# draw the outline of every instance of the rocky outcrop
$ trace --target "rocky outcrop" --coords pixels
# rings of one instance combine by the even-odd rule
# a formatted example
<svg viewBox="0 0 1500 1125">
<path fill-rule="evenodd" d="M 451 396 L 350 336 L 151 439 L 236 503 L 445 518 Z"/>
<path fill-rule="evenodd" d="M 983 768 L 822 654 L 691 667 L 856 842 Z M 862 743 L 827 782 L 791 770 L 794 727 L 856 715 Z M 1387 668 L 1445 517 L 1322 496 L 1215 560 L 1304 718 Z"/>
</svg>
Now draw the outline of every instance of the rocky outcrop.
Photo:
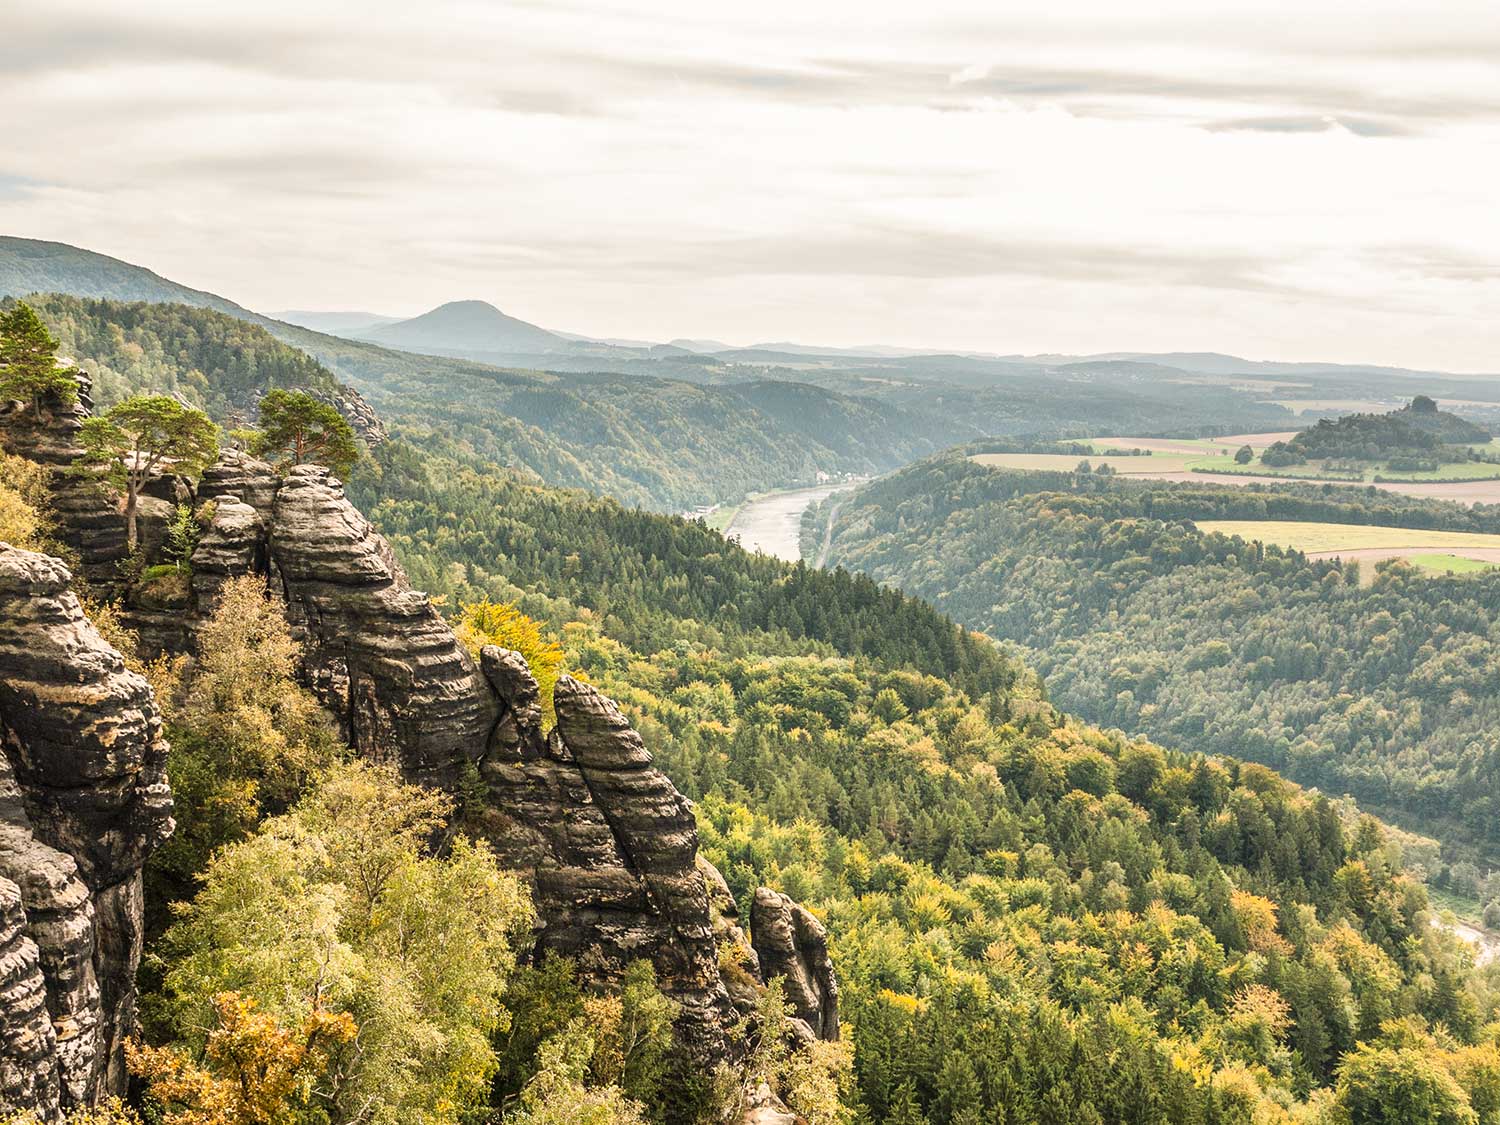
<svg viewBox="0 0 1500 1125">
<path fill-rule="evenodd" d="M 541 921 L 536 950 L 574 956 L 584 973 L 595 980 L 617 977 L 630 961 L 646 956 L 654 963 L 659 984 L 680 1006 L 679 1031 L 706 1058 L 722 1057 L 733 1008 L 719 972 L 707 885 L 697 863 L 697 834 L 690 805 L 654 765 L 649 752 L 614 703 L 588 685 L 562 676 L 553 692 L 557 723 L 550 737 L 543 737 L 537 687 L 520 655 L 489 646 L 481 652 L 482 667 L 503 708 L 480 768 L 491 798 L 476 819 L 510 866 L 526 871 L 535 887 Z"/>
<path fill-rule="evenodd" d="M 198 488 L 199 503 L 213 503 L 213 516 L 192 557 L 192 595 L 199 614 L 210 612 L 226 580 L 239 574 L 262 574 L 282 598 L 295 636 L 302 645 L 305 679 L 334 715 L 350 745 L 368 758 L 398 763 L 410 780 L 454 791 L 483 750 L 499 711 L 495 698 L 469 656 L 425 594 L 412 589 L 384 539 L 346 498 L 341 484 L 324 466 L 300 465 L 281 476 L 264 463 L 231 450 L 206 472 Z"/>
<path fill-rule="evenodd" d="M 693 809 L 662 772 L 617 706 L 588 685 L 563 676 L 554 692 L 555 729 L 544 734 L 540 692 L 521 656 L 487 647 L 477 665 L 425 595 L 411 587 L 385 541 L 345 496 L 340 482 L 321 466 L 302 465 L 282 474 L 243 453 L 228 450 L 202 477 L 191 500 L 208 521 L 191 561 L 191 581 L 167 605 L 127 605 L 127 620 L 143 626 L 147 646 L 191 653 L 195 625 L 212 612 L 227 580 L 256 574 L 279 594 L 302 650 L 304 680 L 339 721 L 348 743 L 365 757 L 396 763 L 408 779 L 465 795 L 465 828 L 488 839 L 507 865 L 528 875 L 538 904 L 537 955 L 555 952 L 574 958 L 585 979 L 607 984 L 638 958 L 653 962 L 661 988 L 680 1005 L 679 1031 L 706 1065 L 733 1052 L 727 1030 L 751 1011 L 767 974 L 789 976 L 788 992 L 810 1035 L 837 1034 L 833 981 L 818 923 L 791 903 L 769 927 L 761 957 L 741 930 L 734 897 L 712 866 L 700 861 Z M 40 796 L 24 801 L 29 838 L 60 853 L 54 864 L 38 850 L 11 875 L 27 918 L 14 960 L 16 995 L 26 994 L 32 958 L 46 981 L 49 1014 L 91 1010 L 85 973 L 67 970 L 63 953 L 80 948 L 52 938 L 29 904 L 28 886 L 50 886 L 59 920 L 67 893 L 66 858 L 72 857 L 92 915 L 67 924 L 94 932 L 101 1057 L 112 1058 L 120 1016 L 120 964 L 134 964 L 119 938 L 139 916 L 139 881 L 120 876 L 129 866 L 81 854 L 82 835 L 63 830 Z M 125 742 L 155 747 L 154 708 L 136 699 L 144 726 Z M 119 844 L 160 834 L 138 818 L 117 834 Z M 47 792 L 26 774 L 18 753 L 15 772 L 22 792 Z M 66 1090 L 64 1052 L 56 1048 L 60 1088 Z M 475 773 L 488 799 L 473 800 Z M 66 463 L 68 444 L 60 441 L 57 464 Z M 97 968 L 106 950 L 109 973 Z"/>
<path fill-rule="evenodd" d="M 316 397 L 321 398 L 333 405 L 348 422 L 355 433 L 367 447 L 373 449 L 387 440 L 388 435 L 381 419 L 367 401 L 353 388 L 345 384 L 338 384 L 333 393 L 318 393 Z"/>
<path fill-rule="evenodd" d="M 46 1118 L 55 1115 L 60 1107 L 61 1088 L 56 1034 L 47 1005 L 47 987 L 41 969 L 41 954 L 31 936 L 19 886 L 8 878 L 0 877 L 0 1110 L 10 1107 L 34 1110 Z"/>
<path fill-rule="evenodd" d="M 757 955 L 762 979 L 784 978 L 786 996 L 796 1018 L 805 1024 L 808 1036 L 835 1041 L 839 1036 L 836 979 L 828 952 L 826 929 L 812 914 L 788 897 L 768 888 L 760 888 L 754 895 L 751 910 L 751 940 Z"/>
<path fill-rule="evenodd" d="M 763 1082 L 745 1095 L 742 1115 L 738 1119 L 735 1125 L 806 1125 L 805 1120 L 789 1110 L 781 1099 Z"/>
<path fill-rule="evenodd" d="M 160 719 L 149 687 L 96 632 L 68 587 L 72 576 L 59 560 L 0 544 L 0 900 L 0 988 L 17 999 L 0 1010 L 0 1099 L 51 1114 L 59 1105 L 92 1104 L 105 1092 L 123 1090 L 121 1046 L 133 1023 L 136 972 L 142 941 L 141 871 L 147 857 L 173 828 Z M 37 1019 L 38 975 L 47 1025 Z"/>
<path fill-rule="evenodd" d="M 125 528 L 118 510 L 118 497 L 95 477 L 77 473 L 77 461 L 82 452 L 77 440 L 84 421 L 92 412 L 92 382 L 83 371 L 71 371 L 78 387 L 76 402 L 66 404 L 54 397 L 43 401 L 39 418 L 28 403 L 0 402 L 0 445 L 8 452 L 40 464 L 48 470 L 49 509 L 58 537 L 76 561 L 80 574 L 98 596 L 111 597 L 120 589 L 120 565 L 127 555 Z M 149 535 L 152 529 L 150 500 L 142 520 L 142 531 Z"/>
<path fill-rule="evenodd" d="M 336 709 L 351 745 L 367 757 L 397 761 L 410 779 L 450 790 L 458 788 L 467 763 L 477 760 L 498 713 L 495 700 L 473 662 L 424 593 L 411 588 L 387 544 L 344 496 L 341 484 L 323 466 L 303 465 L 290 470 L 277 493 L 270 519 L 270 564 L 272 581 L 280 587 L 294 631 L 303 642 L 305 671 L 315 691 Z"/>
</svg>

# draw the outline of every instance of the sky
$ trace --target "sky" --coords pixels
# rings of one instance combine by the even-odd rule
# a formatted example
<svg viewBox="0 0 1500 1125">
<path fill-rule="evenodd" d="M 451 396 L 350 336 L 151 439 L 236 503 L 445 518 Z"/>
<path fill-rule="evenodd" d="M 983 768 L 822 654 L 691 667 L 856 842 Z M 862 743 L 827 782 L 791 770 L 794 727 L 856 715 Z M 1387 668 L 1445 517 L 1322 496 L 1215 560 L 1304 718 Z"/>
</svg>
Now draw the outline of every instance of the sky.
<svg viewBox="0 0 1500 1125">
<path fill-rule="evenodd" d="M 1500 5 L 1490 0 L 1102 0 L 757 1 L 461 0 L 171 1 L 1 0 L 0 233 L 63 241 L 122 258 L 258 309 L 355 309 L 408 316 L 447 300 L 477 298 L 546 327 L 606 337 L 890 345 L 1003 353 L 1218 350 L 1264 359 L 1336 360 L 1500 373 Z"/>
</svg>

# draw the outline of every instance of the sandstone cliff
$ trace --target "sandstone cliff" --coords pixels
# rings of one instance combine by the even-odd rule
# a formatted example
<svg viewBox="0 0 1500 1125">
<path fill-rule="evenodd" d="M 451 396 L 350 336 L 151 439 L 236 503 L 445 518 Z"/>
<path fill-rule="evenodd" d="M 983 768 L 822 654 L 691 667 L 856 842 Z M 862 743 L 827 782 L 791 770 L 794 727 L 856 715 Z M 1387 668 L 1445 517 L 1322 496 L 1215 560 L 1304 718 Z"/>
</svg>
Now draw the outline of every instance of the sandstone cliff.
<svg viewBox="0 0 1500 1125">
<path fill-rule="evenodd" d="M 0 544 L 0 897 L 0 1079 L 0 1099 L 50 1115 L 61 1106 L 94 1103 L 104 1092 L 123 1089 L 121 1043 L 131 1029 L 142 934 L 141 872 L 147 856 L 172 828 L 164 768 L 167 749 L 149 687 L 95 631 L 69 588 L 71 574 L 55 559 Z"/>
<path fill-rule="evenodd" d="M 124 590 L 126 618 L 150 649 L 191 652 L 195 623 L 211 612 L 226 580 L 239 575 L 260 575 L 282 598 L 302 648 L 304 679 L 336 718 L 349 744 L 365 756 L 397 764 L 409 779 L 472 797 L 476 777 L 486 799 L 468 801 L 465 829 L 485 836 L 533 885 L 539 912 L 536 950 L 573 956 L 587 979 L 607 983 L 632 959 L 650 958 L 662 987 L 680 1005 L 679 1031 L 703 1061 L 722 1059 L 730 1049 L 728 1033 L 769 973 L 785 976 L 804 1035 L 837 1036 L 836 989 L 815 919 L 776 895 L 752 945 L 739 927 L 724 880 L 698 856 L 698 840 L 691 805 L 658 769 L 640 738 L 614 703 L 591 687 L 564 677 L 555 691 L 556 728 L 544 735 L 538 691 L 524 661 L 515 653 L 486 648 L 478 668 L 424 593 L 412 589 L 386 542 L 346 497 L 327 469 L 308 464 L 281 474 L 238 451 L 225 452 L 189 497 L 213 516 L 194 552 L 190 583 L 165 597 Z M 89 984 L 50 930 L 38 932 L 36 909 L 63 917 L 64 903 L 87 898 L 92 915 L 69 916 L 68 926 L 100 935 L 92 962 L 98 979 L 101 1045 L 97 1054 L 112 1059 L 138 945 L 139 863 L 166 825 L 155 709 L 120 666 L 106 673 L 103 656 L 88 658 L 138 714 L 121 754 L 140 762 L 133 783 L 150 799 L 113 827 L 81 817 L 64 826 L 47 810 L 44 786 L 16 765 L 28 819 L 0 838 L 0 995 L 15 996 L 13 1050 L 0 1062 L 0 1080 L 19 1089 L 46 1069 L 28 1058 L 56 1057 L 59 1075 L 67 1069 L 39 1020 L 38 997 L 44 996 L 52 1024 L 89 1005 Z M 39 426 L 0 414 L 0 438 L 14 452 L 46 462 L 57 470 L 53 484 L 62 535 L 96 590 L 121 594 L 116 563 L 124 550 L 113 502 L 102 489 L 64 471 L 76 455 L 75 434 L 89 406 L 55 410 Z M 64 591 L 65 571 L 15 579 L 28 604 L 40 596 L 47 604 L 75 603 Z M 87 646 L 59 651 L 54 670 L 64 678 L 86 675 L 67 664 Z M 86 1097 L 114 1077 L 94 1064 L 77 1095 Z M 17 626 L 16 651 L 35 630 L 36 602 Z M 55 726 L 50 716 L 17 722 L 42 739 Z M 729 944 L 741 969 L 725 978 L 718 947 Z M 152 483 L 163 500 L 184 493 L 170 477 Z M 51 897 L 32 910 L 26 888 L 45 884 Z M 23 841 L 20 832 L 59 851 L 56 858 Z"/>
</svg>

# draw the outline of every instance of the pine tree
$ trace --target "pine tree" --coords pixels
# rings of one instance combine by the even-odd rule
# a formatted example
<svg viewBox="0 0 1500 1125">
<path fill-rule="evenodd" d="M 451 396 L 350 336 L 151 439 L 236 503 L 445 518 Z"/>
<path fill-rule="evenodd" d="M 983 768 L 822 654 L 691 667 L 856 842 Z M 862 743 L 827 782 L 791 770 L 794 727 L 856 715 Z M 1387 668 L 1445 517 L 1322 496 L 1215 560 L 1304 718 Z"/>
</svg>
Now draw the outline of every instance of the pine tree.
<svg viewBox="0 0 1500 1125">
<path fill-rule="evenodd" d="M 104 466 L 106 478 L 124 491 L 128 547 L 133 551 L 137 543 L 137 511 L 140 493 L 153 474 L 167 467 L 184 476 L 195 477 L 212 461 L 217 451 L 218 429 L 206 415 L 165 396 L 139 396 L 115 406 L 103 416 L 88 419 L 80 433 L 80 443 L 85 451 L 84 462 Z"/>
<path fill-rule="evenodd" d="M 260 434 L 254 443 L 256 452 L 284 464 L 295 465 L 310 462 L 326 465 L 342 478 L 347 475 L 359 458 L 359 448 L 352 428 L 336 408 L 303 392 L 277 389 L 268 392 L 259 403 Z"/>
<path fill-rule="evenodd" d="M 0 399 L 27 401 L 31 406 L 35 420 L 40 421 L 43 402 L 50 399 L 66 407 L 77 400 L 77 385 L 73 377 L 54 363 L 58 343 L 31 307 L 21 301 L 11 311 L 0 316 Z"/>
</svg>

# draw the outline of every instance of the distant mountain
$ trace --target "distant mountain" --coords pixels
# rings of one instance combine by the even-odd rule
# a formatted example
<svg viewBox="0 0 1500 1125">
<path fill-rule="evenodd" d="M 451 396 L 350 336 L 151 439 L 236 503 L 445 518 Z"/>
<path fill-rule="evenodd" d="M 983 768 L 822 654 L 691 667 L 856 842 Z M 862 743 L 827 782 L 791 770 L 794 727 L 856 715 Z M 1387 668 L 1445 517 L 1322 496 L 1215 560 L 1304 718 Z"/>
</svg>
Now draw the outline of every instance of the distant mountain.
<svg viewBox="0 0 1500 1125">
<path fill-rule="evenodd" d="M 734 346 L 717 340 L 709 339 L 678 338 L 669 342 L 670 346 L 678 347 L 690 352 L 703 353 L 710 353 L 734 350 Z"/>
<path fill-rule="evenodd" d="M 417 317 L 383 325 L 358 333 L 358 338 L 405 350 L 477 357 L 506 353 L 527 355 L 571 350 L 575 343 L 537 326 L 507 315 L 491 304 L 476 299 L 447 303 Z"/>
<path fill-rule="evenodd" d="M 751 350 L 774 352 L 793 355 L 851 358 L 904 358 L 931 354 L 931 349 L 902 348 L 884 345 L 873 345 L 846 347 L 804 345 L 782 341 L 778 342 L 764 342 L 751 345 Z"/>
<path fill-rule="evenodd" d="M 170 302 L 215 310 L 260 323 L 266 319 L 225 298 L 173 282 L 145 268 L 97 253 L 60 243 L 0 235 L 0 296 L 23 296 L 36 292 L 59 292 L 81 297 L 129 301 Z"/>
<path fill-rule="evenodd" d="M 338 336 L 354 336 L 377 327 L 398 322 L 402 318 L 361 311 L 286 310 L 269 314 L 276 319 L 315 331 Z"/>
</svg>

